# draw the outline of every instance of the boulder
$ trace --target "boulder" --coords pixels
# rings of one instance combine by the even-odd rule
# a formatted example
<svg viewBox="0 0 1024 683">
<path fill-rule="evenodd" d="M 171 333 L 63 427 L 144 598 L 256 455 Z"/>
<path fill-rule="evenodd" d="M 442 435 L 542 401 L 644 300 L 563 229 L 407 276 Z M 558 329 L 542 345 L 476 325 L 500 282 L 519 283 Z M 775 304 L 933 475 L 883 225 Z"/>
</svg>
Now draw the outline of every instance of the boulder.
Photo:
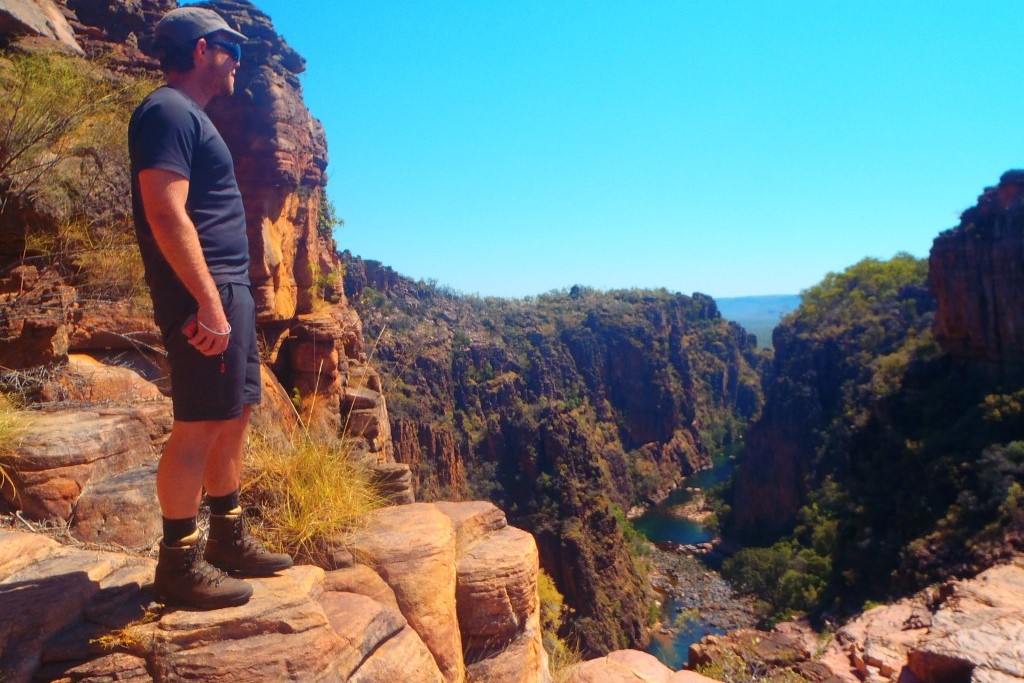
<svg viewBox="0 0 1024 683">
<path fill-rule="evenodd" d="M 384 681 L 398 680 L 431 683 L 444 680 L 430 652 L 416 633 L 411 629 L 397 608 L 385 605 L 363 595 L 330 591 L 319 598 L 331 625 L 344 643 L 343 651 L 337 662 L 343 680 Z"/>
<path fill-rule="evenodd" d="M 156 386 L 129 368 L 107 365 L 85 354 L 69 354 L 66 370 L 58 381 L 65 388 L 64 400 L 81 401 L 92 403 L 112 402 L 117 403 L 132 403 L 149 400 L 163 400 L 163 395 Z"/>
<path fill-rule="evenodd" d="M 49 269 L 40 270 L 32 266 L 19 266 L 10 270 L 0 281 L 0 366 L 15 369 L 58 363 L 66 358 L 69 346 L 68 323 L 76 297 L 75 290 L 63 284 L 59 274 Z"/>
<path fill-rule="evenodd" d="M 349 683 L 391 683 L 399 680 L 405 683 L 442 683 L 447 679 L 442 675 L 430 654 L 416 633 L 407 626 L 395 636 L 383 643 L 377 651 L 348 679 Z"/>
<path fill-rule="evenodd" d="M 952 595 L 934 615 L 927 638 L 909 652 L 908 663 L 909 670 L 925 683 L 954 683 L 968 676 L 974 681 L 1024 681 L 1024 563 L 995 566 L 971 580 L 957 584 Z"/>
<path fill-rule="evenodd" d="M 58 640 L 66 651 L 69 631 L 88 632 L 97 619 L 108 624 L 112 621 L 104 616 L 120 610 L 126 600 L 136 600 L 139 595 L 138 573 L 130 570 L 142 566 L 150 577 L 152 560 L 111 553 L 92 552 L 63 547 L 51 539 L 33 534 L 0 531 L 0 558 L 9 558 L 0 565 L 0 655 L 0 670 L 6 674 L 6 683 L 29 682 L 45 660 L 53 661 L 60 657 L 47 652 L 56 637 L 63 633 L 65 637 Z"/>
<path fill-rule="evenodd" d="M 75 506 L 71 527 L 72 535 L 85 542 L 118 546 L 130 549 L 141 550 L 153 547 L 162 535 L 162 519 L 156 489 L 156 461 L 98 481 L 86 487 Z"/>
<path fill-rule="evenodd" d="M 365 529 L 357 534 L 352 541 L 352 551 L 358 561 L 371 567 L 392 587 L 402 613 L 430 650 L 446 681 L 460 683 L 466 679 L 456 607 L 456 574 L 455 531 L 450 519 L 434 505 L 416 503 L 409 505 L 386 508 L 374 513 Z"/>
<path fill-rule="evenodd" d="M 513 527 L 507 526 L 489 534 L 466 550 L 458 560 L 458 579 L 456 599 L 460 628 L 467 661 L 473 661 L 511 642 L 524 630 L 529 618 L 539 611 L 537 580 L 539 568 L 537 547 L 531 534 Z"/>
<path fill-rule="evenodd" d="M 42 37 L 53 41 L 64 49 L 78 55 L 85 55 L 75 37 L 74 33 L 59 7 L 50 0 L 0 0 L 0 34 L 8 37 L 25 35 Z"/>
<path fill-rule="evenodd" d="M 5 488 L 10 501 L 34 518 L 42 520 L 70 521 L 75 504 L 88 484 L 152 462 L 158 457 L 154 442 L 160 442 L 169 431 L 171 422 L 169 402 L 161 401 L 134 407 L 120 407 L 44 412 L 32 416 L 9 463 L 8 470 L 17 492 L 11 497 Z"/>
<path fill-rule="evenodd" d="M 488 501 L 453 502 L 441 501 L 434 504 L 452 520 L 456 533 L 457 553 L 461 556 L 469 546 L 475 543 L 486 535 L 508 526 L 505 513 Z"/>
<path fill-rule="evenodd" d="M 323 570 L 309 566 L 298 566 L 271 578 L 251 581 L 255 593 L 247 604 L 229 610 L 165 612 L 150 628 L 150 643 L 146 655 L 150 661 L 150 670 L 157 680 L 190 680 L 214 682 L 303 680 L 308 681 L 336 681 L 342 679 L 337 665 L 344 651 L 344 645 L 317 601 L 309 597 L 322 586 Z"/>
<path fill-rule="evenodd" d="M 325 590 L 340 592 L 354 593 L 368 597 L 383 605 L 399 610 L 398 603 L 393 590 L 384 581 L 377 573 L 365 565 L 353 564 L 352 566 L 327 572 L 324 586 Z"/>
<path fill-rule="evenodd" d="M 69 334 L 69 347 L 72 351 L 89 352 L 109 350 L 142 351 L 162 346 L 162 336 L 155 322 L 151 311 L 143 308 L 131 301 L 92 301 L 87 305 L 82 305 L 73 312 Z"/>
<path fill-rule="evenodd" d="M 538 612 L 534 612 L 527 621 L 522 631 L 510 642 L 502 643 L 501 649 L 484 653 L 472 662 L 467 664 L 468 681 L 499 681 L 503 683 L 551 683 L 547 654 L 544 650 Z"/>
<path fill-rule="evenodd" d="M 568 683 L 634 683 L 641 681 L 652 683 L 713 683 L 711 679 L 691 671 L 674 672 L 652 655 L 635 650 L 618 650 L 604 657 L 587 661 L 573 667 L 565 680 Z"/>
</svg>

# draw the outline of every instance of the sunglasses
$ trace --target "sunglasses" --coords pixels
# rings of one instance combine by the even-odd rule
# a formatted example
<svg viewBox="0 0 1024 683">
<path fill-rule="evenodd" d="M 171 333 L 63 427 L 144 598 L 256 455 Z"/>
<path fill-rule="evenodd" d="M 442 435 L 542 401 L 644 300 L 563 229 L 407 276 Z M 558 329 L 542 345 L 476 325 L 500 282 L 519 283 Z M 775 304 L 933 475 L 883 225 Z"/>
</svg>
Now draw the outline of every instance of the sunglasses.
<svg viewBox="0 0 1024 683">
<path fill-rule="evenodd" d="M 241 61 L 242 53 L 242 44 L 216 39 L 211 39 L 207 38 L 207 44 L 222 48 L 234 61 L 239 62 Z"/>
</svg>

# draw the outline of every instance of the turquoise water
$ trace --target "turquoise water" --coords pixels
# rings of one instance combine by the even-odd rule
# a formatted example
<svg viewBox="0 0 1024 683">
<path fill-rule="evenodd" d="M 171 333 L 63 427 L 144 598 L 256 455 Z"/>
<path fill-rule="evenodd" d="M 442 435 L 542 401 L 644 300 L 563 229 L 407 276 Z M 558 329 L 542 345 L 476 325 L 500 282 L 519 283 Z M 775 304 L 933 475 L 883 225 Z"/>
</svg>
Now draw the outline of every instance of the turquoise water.
<svg viewBox="0 0 1024 683">
<path fill-rule="evenodd" d="M 690 487 L 705 489 L 726 480 L 731 474 L 735 466 L 734 460 L 724 457 L 715 460 L 712 468 L 687 478 L 683 486 L 672 493 L 663 501 L 632 523 L 652 542 L 669 541 L 680 544 L 693 544 L 706 542 L 714 539 L 714 533 L 699 524 L 672 516 L 668 511 L 671 507 L 688 502 L 694 494 L 685 488 Z M 647 651 L 674 670 L 682 669 L 688 662 L 689 645 L 700 641 L 705 635 L 725 633 L 723 629 L 717 628 L 698 616 L 685 622 L 670 635 L 654 633 Z M 686 604 L 670 598 L 663 605 L 663 621 L 671 622 L 680 609 L 701 612 L 700 605 Z"/>
<path fill-rule="evenodd" d="M 687 478 L 683 486 L 675 490 L 664 500 L 633 521 L 634 526 L 653 542 L 669 541 L 681 544 L 691 544 L 707 542 L 713 539 L 714 534 L 703 526 L 689 520 L 681 519 L 670 514 L 669 510 L 673 507 L 691 501 L 693 494 L 686 488 L 708 488 L 724 481 L 730 476 L 735 466 L 734 460 L 723 457 L 716 460 L 711 469 L 702 471 Z"/>
</svg>

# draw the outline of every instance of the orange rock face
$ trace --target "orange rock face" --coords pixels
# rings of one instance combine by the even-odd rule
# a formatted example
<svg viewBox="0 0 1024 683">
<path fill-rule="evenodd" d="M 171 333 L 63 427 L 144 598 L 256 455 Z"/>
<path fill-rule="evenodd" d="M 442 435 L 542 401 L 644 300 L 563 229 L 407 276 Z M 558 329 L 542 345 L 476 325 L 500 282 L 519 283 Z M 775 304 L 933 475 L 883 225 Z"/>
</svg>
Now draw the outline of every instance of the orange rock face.
<svg viewBox="0 0 1024 683">
<path fill-rule="evenodd" d="M 976 206 L 964 212 L 960 225 L 941 234 L 934 242 L 929 259 L 929 284 L 938 302 L 934 333 L 942 348 L 955 357 L 985 361 L 996 364 L 1019 363 L 1024 354 L 1024 257 L 1024 173 L 1014 171 L 1004 174 L 997 187 L 987 189 Z"/>
</svg>

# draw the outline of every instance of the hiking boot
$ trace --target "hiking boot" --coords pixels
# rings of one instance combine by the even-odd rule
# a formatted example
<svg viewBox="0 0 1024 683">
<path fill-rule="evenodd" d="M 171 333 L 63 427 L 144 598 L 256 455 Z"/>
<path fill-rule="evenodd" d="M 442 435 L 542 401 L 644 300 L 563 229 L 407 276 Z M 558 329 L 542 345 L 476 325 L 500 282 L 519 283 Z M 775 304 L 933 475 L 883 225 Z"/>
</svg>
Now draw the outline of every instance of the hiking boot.
<svg viewBox="0 0 1024 683">
<path fill-rule="evenodd" d="M 281 553 L 272 553 L 249 533 L 240 508 L 236 508 L 226 515 L 210 515 L 210 532 L 204 555 L 206 560 L 220 569 L 255 577 L 270 576 L 293 565 L 293 560 L 289 555 Z"/>
<path fill-rule="evenodd" d="M 167 546 L 161 540 L 154 584 L 154 591 L 159 599 L 169 605 L 180 605 L 204 610 L 242 605 L 248 601 L 253 591 L 252 587 L 244 581 L 230 577 L 203 559 L 199 531 L 182 541 L 186 544 Z"/>
</svg>

